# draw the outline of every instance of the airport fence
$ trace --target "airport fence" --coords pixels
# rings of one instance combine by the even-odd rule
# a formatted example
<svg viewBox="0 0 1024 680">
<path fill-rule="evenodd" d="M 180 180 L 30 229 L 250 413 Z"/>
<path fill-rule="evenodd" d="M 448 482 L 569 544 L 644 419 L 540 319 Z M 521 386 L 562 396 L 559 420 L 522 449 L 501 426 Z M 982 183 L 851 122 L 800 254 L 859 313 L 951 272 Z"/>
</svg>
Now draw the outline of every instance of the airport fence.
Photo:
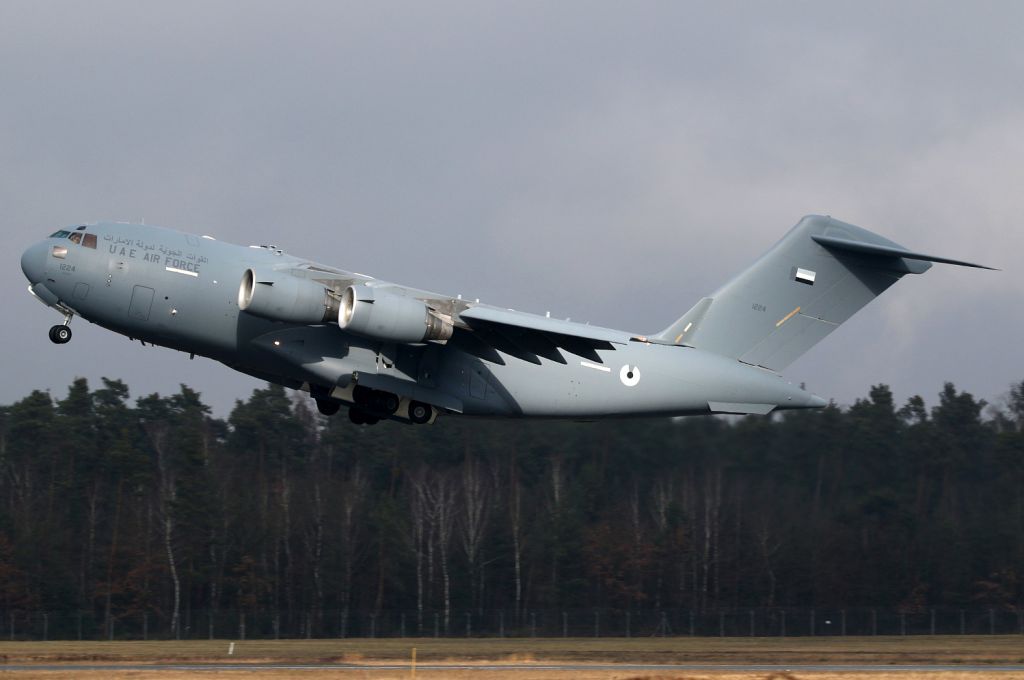
<svg viewBox="0 0 1024 680">
<path fill-rule="evenodd" d="M 424 611 L 335 611 L 282 613 L 225 611 L 185 611 L 176 624 L 166 612 L 138 612 L 107 617 L 91 612 L 8 611 L 0 615 L 0 640 L 294 639 L 315 638 L 474 637 L 631 637 L 687 636 L 706 637 L 933 635 L 1024 635 L 1024 610 L 1005 608 L 934 608 L 929 609 L 861 608 L 760 608 L 632 610 L 584 609 L 505 611 L 480 610 Z"/>
</svg>

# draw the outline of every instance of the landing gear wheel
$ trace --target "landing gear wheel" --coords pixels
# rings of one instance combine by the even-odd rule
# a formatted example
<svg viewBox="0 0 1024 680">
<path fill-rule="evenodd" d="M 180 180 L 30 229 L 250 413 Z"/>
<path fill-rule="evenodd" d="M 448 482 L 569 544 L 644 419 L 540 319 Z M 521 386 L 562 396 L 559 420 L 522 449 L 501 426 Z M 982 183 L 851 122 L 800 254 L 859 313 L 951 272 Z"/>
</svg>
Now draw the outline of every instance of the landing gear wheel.
<svg viewBox="0 0 1024 680">
<path fill-rule="evenodd" d="M 401 401 L 397 395 L 389 392 L 370 389 L 364 386 L 356 386 L 353 391 L 353 400 L 357 407 L 363 409 L 366 414 L 375 414 L 377 418 L 393 415 L 399 408 Z"/>
<path fill-rule="evenodd" d="M 425 424 L 430 420 L 433 414 L 432 407 L 417 401 L 414 401 L 409 404 L 408 413 L 410 421 L 416 424 Z"/>
<path fill-rule="evenodd" d="M 49 337 L 52 342 L 56 344 L 65 344 L 70 341 L 72 334 L 70 327 L 66 325 L 55 325 L 49 331 Z"/>
<path fill-rule="evenodd" d="M 373 425 L 379 423 L 379 418 L 354 407 L 350 407 L 348 412 L 350 421 L 354 424 L 361 425 Z"/>
<path fill-rule="evenodd" d="M 395 413 L 398 409 L 400 405 L 400 399 L 397 395 L 390 393 L 383 393 L 380 399 L 380 405 L 382 410 L 389 415 Z"/>
<path fill-rule="evenodd" d="M 317 408 L 320 413 L 326 416 L 332 416 L 338 413 L 342 404 L 336 400 L 326 399 L 315 399 Z"/>
</svg>

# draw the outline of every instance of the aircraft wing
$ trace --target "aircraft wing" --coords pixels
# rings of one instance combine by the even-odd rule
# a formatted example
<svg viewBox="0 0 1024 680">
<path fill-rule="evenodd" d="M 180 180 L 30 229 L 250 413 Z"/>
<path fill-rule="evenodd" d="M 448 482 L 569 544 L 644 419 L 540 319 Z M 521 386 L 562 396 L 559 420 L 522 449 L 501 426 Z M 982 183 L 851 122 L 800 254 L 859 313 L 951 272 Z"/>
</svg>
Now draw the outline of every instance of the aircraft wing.
<svg viewBox="0 0 1024 680">
<path fill-rule="evenodd" d="M 355 273 L 313 264 L 309 264 L 292 268 L 293 273 L 302 272 L 304 276 L 338 292 L 351 285 L 371 280 L 371 277 Z"/>
<path fill-rule="evenodd" d="M 622 332 L 548 317 L 543 317 L 513 310 L 505 310 L 487 306 L 473 306 L 459 314 L 461 319 L 471 324 L 475 322 L 513 327 L 559 336 L 566 336 L 601 343 L 625 343 L 629 337 Z"/>
<path fill-rule="evenodd" d="M 458 318 L 466 328 L 457 327 L 452 340 L 457 346 L 486 360 L 504 363 L 494 349 L 538 365 L 542 357 L 560 363 L 566 363 L 562 350 L 595 362 L 602 361 L 596 350 L 614 350 L 616 345 L 629 343 L 630 335 L 618 331 L 483 305 L 475 305 L 459 311 Z"/>
<path fill-rule="evenodd" d="M 509 355 L 539 365 L 542 358 L 565 364 L 564 351 L 591 361 L 602 362 L 596 350 L 611 350 L 630 341 L 631 336 L 624 332 L 477 303 L 373 279 L 364 275 L 323 266 L 310 264 L 299 268 L 306 270 L 305 276 L 324 285 L 338 294 L 348 286 L 371 282 L 375 290 L 390 291 L 424 302 L 432 312 L 451 319 L 454 329 L 451 344 L 486 361 L 505 364 L 501 354 Z"/>
</svg>

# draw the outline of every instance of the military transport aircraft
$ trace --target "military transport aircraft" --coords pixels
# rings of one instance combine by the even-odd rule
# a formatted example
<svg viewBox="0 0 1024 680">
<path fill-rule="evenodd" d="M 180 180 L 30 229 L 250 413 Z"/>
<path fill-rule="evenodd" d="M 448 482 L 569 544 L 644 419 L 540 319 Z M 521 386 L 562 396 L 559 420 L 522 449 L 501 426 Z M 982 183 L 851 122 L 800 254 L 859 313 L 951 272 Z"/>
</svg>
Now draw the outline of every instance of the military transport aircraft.
<svg viewBox="0 0 1024 680">
<path fill-rule="evenodd" d="M 322 414 L 332 415 L 345 405 L 352 422 L 371 425 L 384 418 L 413 423 L 431 423 L 439 413 L 505 417 L 557 417 L 583 420 L 631 415 L 766 414 L 775 410 L 823 407 L 827 401 L 785 381 L 778 373 L 905 274 L 922 274 L 935 262 L 990 269 L 979 265 L 912 252 L 870 231 L 823 216 L 806 216 L 756 262 L 658 334 L 642 335 L 526 313 L 414 289 L 288 255 L 275 246 L 239 246 L 155 226 L 101 222 L 62 229 L 25 250 L 20 263 L 35 298 L 64 314 L 64 322 L 50 329 L 50 340 L 61 345 L 71 339 L 69 324 L 75 314 L 129 338 L 215 359 L 238 371 L 311 394 Z"/>
</svg>

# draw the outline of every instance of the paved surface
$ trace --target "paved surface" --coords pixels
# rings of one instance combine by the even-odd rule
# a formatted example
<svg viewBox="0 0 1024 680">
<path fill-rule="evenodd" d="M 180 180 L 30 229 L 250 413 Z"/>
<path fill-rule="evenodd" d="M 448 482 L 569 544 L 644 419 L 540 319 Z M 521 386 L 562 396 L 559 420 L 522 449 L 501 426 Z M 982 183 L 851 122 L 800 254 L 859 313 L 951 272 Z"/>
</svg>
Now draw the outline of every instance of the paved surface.
<svg viewBox="0 0 1024 680">
<path fill-rule="evenodd" d="M 929 665 L 920 664 L 906 665 L 872 664 L 825 665 L 805 664 L 783 665 L 759 664 L 497 664 L 447 664 L 425 663 L 416 665 L 417 670 L 454 670 L 492 672 L 503 671 L 512 673 L 529 670 L 576 672 L 593 671 L 651 671 L 655 672 L 676 671 L 786 672 L 816 673 L 849 671 L 864 672 L 931 672 L 950 671 L 983 673 L 1004 672 L 1024 672 L 1024 664 L 1012 665 L 969 665 L 965 664 Z M 370 672 L 377 670 L 410 670 L 410 664 L 206 664 L 18 664 L 0 665 L 0 672 L 37 671 L 44 670 L 61 671 L 78 670 L 157 671 L 161 670 L 187 672 L 238 670 L 258 671 L 263 670 L 324 670 Z"/>
</svg>

